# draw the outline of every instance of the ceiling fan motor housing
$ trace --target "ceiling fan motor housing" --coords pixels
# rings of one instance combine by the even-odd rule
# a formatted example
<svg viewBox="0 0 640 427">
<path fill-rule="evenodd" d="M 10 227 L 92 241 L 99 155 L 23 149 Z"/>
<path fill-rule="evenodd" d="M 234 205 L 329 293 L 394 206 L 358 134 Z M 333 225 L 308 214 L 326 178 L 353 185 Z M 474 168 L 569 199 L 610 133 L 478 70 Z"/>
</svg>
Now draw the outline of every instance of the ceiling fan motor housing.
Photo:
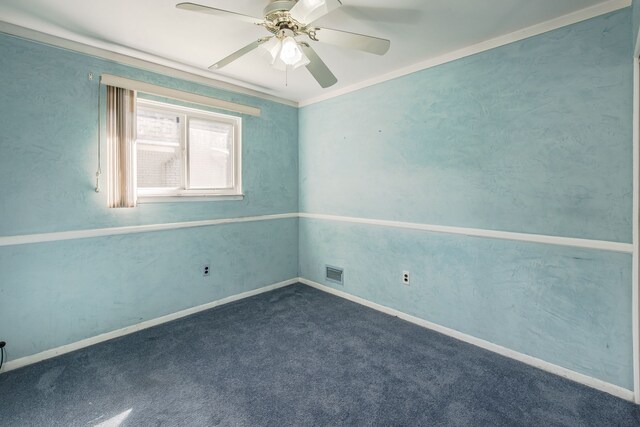
<svg viewBox="0 0 640 427">
<path fill-rule="evenodd" d="M 299 23 L 290 16 L 289 12 L 296 4 L 298 0 L 274 0 L 264 9 L 265 21 L 263 25 L 266 29 L 280 38 L 287 36 L 295 36 L 301 34 L 305 34 L 307 27 L 303 24 Z"/>
</svg>

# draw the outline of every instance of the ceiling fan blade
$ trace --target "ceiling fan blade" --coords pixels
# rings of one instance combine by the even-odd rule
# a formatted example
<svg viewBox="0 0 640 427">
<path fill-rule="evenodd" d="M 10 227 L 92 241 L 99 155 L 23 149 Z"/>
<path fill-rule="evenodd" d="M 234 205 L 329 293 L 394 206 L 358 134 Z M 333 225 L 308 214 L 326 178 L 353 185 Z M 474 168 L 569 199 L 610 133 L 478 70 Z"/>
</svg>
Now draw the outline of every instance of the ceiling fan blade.
<svg viewBox="0 0 640 427">
<path fill-rule="evenodd" d="M 306 43 L 300 43 L 300 46 L 304 53 L 311 62 L 305 66 L 322 88 L 326 88 L 332 86 L 338 81 L 334 74 L 329 69 L 326 64 L 322 61 L 315 51 Z"/>
<path fill-rule="evenodd" d="M 260 25 L 263 23 L 263 19 L 256 18 L 238 13 L 215 8 L 188 2 L 184 2 L 176 4 L 176 8 L 191 11 L 209 14 L 218 16 L 223 17 L 232 17 L 240 20 L 246 22 L 258 25 Z"/>
<path fill-rule="evenodd" d="M 322 28 L 316 28 L 316 39 L 321 42 L 343 47 L 360 50 L 378 55 L 383 55 L 390 49 L 390 41 L 385 39 L 337 30 Z"/>
<path fill-rule="evenodd" d="M 309 24 L 332 11 L 342 6 L 341 0 L 299 0 L 289 12 L 291 17 L 300 23 L 305 24 Z"/>
<path fill-rule="evenodd" d="M 244 47 L 221 60 L 214 64 L 209 67 L 209 69 L 214 70 L 220 69 L 255 49 L 263 43 L 270 39 L 271 37 L 262 38 Z"/>
</svg>

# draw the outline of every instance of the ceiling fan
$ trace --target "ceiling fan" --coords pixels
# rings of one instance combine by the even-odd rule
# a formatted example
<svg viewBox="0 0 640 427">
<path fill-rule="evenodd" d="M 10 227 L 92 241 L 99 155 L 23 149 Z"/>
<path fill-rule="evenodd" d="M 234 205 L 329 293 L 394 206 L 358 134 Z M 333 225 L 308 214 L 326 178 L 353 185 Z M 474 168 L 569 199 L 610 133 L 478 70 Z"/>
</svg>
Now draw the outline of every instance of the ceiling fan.
<svg viewBox="0 0 640 427">
<path fill-rule="evenodd" d="M 265 51 L 273 66 L 279 69 L 294 69 L 305 66 L 321 87 L 326 88 L 336 84 L 337 78 L 320 58 L 307 40 L 296 40 L 300 36 L 305 36 L 310 40 L 363 51 L 383 56 L 390 49 L 390 41 L 385 39 L 338 30 L 317 27 L 312 25 L 313 22 L 342 5 L 341 0 L 272 0 L 265 8 L 263 19 L 198 4 L 187 2 L 177 4 L 176 8 L 224 17 L 230 17 L 245 22 L 262 26 L 274 35 L 260 38 L 209 67 L 213 70 L 221 68 L 259 47 Z"/>
</svg>

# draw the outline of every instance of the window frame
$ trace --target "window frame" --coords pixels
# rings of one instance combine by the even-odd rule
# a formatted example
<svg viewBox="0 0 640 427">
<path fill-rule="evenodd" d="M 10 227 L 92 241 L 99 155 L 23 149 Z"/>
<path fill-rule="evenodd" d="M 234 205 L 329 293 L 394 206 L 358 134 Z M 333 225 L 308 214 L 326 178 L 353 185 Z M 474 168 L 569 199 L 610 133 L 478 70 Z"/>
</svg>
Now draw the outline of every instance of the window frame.
<svg viewBox="0 0 640 427">
<path fill-rule="evenodd" d="M 138 170 L 137 159 L 134 163 L 134 172 L 136 179 L 136 191 L 138 203 L 159 202 L 185 201 L 228 200 L 237 200 L 243 198 L 242 185 L 242 120 L 241 116 L 235 116 L 158 101 L 145 98 L 136 97 L 136 111 L 139 106 L 167 113 L 174 114 L 180 118 L 180 125 L 182 158 L 181 163 L 182 167 L 181 184 L 182 188 L 171 188 L 155 187 L 139 188 L 137 184 Z M 191 118 L 195 119 L 215 121 L 232 125 L 233 129 L 232 155 L 233 159 L 231 166 L 233 170 L 233 187 L 221 189 L 189 189 L 189 122 Z M 137 155 L 138 145 L 137 134 L 133 149 Z"/>
</svg>

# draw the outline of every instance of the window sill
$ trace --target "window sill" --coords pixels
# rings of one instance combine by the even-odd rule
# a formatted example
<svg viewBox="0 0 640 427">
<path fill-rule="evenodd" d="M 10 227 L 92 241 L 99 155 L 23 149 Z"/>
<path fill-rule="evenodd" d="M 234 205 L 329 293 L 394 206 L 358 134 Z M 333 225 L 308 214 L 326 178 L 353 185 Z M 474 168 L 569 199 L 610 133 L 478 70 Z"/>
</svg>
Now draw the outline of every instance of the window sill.
<svg viewBox="0 0 640 427">
<path fill-rule="evenodd" d="M 137 203 L 141 204 L 154 203 L 170 203 L 193 202 L 206 202 L 242 200 L 244 199 L 244 193 L 239 195 L 205 195 L 197 196 L 193 195 L 177 196 L 141 196 L 137 198 Z"/>
</svg>

